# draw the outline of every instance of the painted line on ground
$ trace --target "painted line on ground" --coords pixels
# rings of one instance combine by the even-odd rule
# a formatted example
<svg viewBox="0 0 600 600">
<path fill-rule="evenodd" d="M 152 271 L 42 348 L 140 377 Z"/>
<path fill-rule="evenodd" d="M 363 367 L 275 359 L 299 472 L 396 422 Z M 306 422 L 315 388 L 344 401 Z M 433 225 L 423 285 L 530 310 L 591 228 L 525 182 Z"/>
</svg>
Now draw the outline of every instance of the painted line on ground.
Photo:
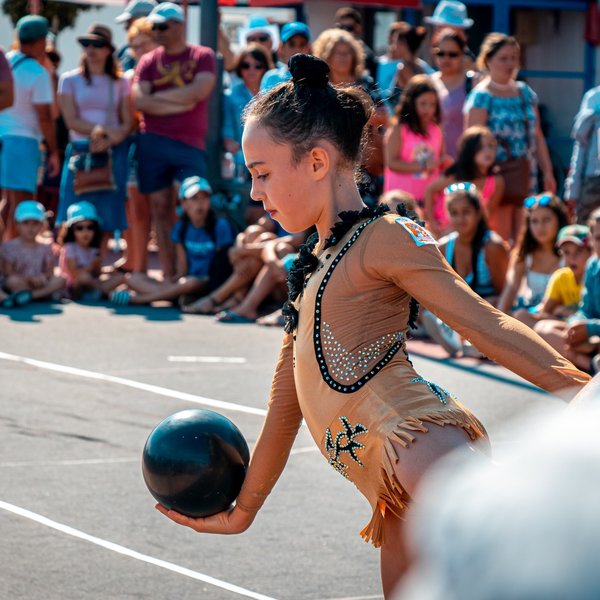
<svg viewBox="0 0 600 600">
<path fill-rule="evenodd" d="M 114 552 L 176 573 L 243 596 L 257 600 L 276 600 L 276 599 L 212 577 L 172 563 L 130 549 L 115 543 L 105 540 L 52 520 L 44 516 L 15 505 L 0 500 L 0 509 L 28 519 L 67 535 L 80 539 Z"/>
<path fill-rule="evenodd" d="M 26 357 L 0 352 L 0 360 L 4 360 L 24 364 L 42 369 L 85 378 L 113 383 L 159 395 L 220 409 L 262 416 L 266 416 L 266 410 L 218 400 L 178 391 L 163 387 L 91 371 L 48 362 Z"/>
<path fill-rule="evenodd" d="M 198 363 L 216 364 L 220 363 L 227 364 L 243 364 L 247 363 L 247 359 L 243 357 L 231 357 L 209 356 L 178 356 L 173 355 L 166 357 L 169 362 Z"/>
</svg>

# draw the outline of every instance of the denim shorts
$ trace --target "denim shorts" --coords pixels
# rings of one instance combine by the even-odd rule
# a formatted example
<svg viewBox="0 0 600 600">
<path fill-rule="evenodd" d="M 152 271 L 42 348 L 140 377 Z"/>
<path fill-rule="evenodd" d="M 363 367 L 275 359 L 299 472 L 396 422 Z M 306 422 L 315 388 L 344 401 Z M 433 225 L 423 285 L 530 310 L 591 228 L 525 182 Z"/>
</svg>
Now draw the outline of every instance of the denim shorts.
<svg viewBox="0 0 600 600">
<path fill-rule="evenodd" d="M 20 136 L 4 135 L 1 139 L 2 146 L 0 153 L 0 188 L 5 189 L 29 192 L 33 194 L 37 191 L 38 173 L 41 162 L 40 144 L 37 139 Z"/>
<path fill-rule="evenodd" d="M 143 133 L 138 136 L 137 148 L 138 170 L 138 182 L 140 193 L 148 194 L 171 187 L 176 180 L 180 182 L 187 177 L 194 176 L 206 177 L 206 152 L 198 148 L 164 136 L 150 133 Z"/>
</svg>

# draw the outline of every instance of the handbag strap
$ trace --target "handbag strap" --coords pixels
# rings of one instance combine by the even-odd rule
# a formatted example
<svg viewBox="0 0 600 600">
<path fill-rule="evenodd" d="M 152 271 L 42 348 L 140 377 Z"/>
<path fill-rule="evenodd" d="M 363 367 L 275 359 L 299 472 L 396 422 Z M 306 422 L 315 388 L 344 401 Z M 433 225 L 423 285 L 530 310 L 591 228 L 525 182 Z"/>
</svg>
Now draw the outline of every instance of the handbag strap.
<svg viewBox="0 0 600 600">
<path fill-rule="evenodd" d="M 10 63 L 11 69 L 14 72 L 18 66 L 19 66 L 23 63 L 28 59 L 33 59 L 33 57 L 24 54 L 20 56 L 13 62 L 15 63 Z"/>
</svg>

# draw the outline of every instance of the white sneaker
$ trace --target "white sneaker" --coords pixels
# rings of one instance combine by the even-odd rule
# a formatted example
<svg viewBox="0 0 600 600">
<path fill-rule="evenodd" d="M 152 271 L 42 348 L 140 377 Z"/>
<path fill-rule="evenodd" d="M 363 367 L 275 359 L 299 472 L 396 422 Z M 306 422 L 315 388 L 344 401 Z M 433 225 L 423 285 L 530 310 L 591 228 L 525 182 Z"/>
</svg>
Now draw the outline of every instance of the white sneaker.
<svg viewBox="0 0 600 600">
<path fill-rule="evenodd" d="M 467 357 L 481 359 L 485 358 L 483 354 L 474 346 L 466 340 L 462 346 L 462 353 L 464 357 Z"/>
<path fill-rule="evenodd" d="M 422 323 L 430 338 L 444 348 L 448 353 L 453 358 L 462 348 L 462 344 L 460 336 L 446 324 L 432 313 L 428 311 L 424 311 L 422 317 Z"/>
</svg>

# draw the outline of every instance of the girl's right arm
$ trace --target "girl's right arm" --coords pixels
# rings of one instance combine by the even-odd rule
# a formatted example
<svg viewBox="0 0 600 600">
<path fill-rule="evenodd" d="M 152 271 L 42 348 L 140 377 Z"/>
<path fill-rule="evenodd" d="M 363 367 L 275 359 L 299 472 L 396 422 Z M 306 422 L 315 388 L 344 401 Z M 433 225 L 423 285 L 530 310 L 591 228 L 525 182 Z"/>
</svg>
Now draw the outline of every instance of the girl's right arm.
<svg viewBox="0 0 600 600">
<path fill-rule="evenodd" d="M 293 369 L 293 341 L 292 334 L 285 334 L 272 385 L 268 409 L 262 429 L 253 450 L 250 462 L 242 488 L 233 508 L 206 518 L 191 518 L 157 505 L 157 509 L 173 521 L 202 533 L 234 534 L 243 532 L 249 527 L 283 471 L 302 420 L 302 416 L 297 397 Z"/>
<path fill-rule="evenodd" d="M 402 142 L 400 130 L 400 124 L 394 123 L 386 132 L 384 139 L 384 157 L 386 166 L 390 169 L 402 173 L 417 173 L 424 169 L 416 162 L 403 161 L 400 157 L 402 148 Z"/>
<path fill-rule="evenodd" d="M 438 238 L 440 234 L 435 219 L 435 198 L 442 190 L 453 182 L 453 178 L 444 175 L 443 174 L 426 187 L 424 194 L 424 210 L 426 223 L 429 230 Z"/>
<path fill-rule="evenodd" d="M 511 258 L 509 264 L 506 277 L 506 282 L 498 301 L 498 309 L 506 314 L 510 314 L 513 305 L 525 271 L 525 264 L 523 260 L 519 260 L 515 252 Z"/>
</svg>

